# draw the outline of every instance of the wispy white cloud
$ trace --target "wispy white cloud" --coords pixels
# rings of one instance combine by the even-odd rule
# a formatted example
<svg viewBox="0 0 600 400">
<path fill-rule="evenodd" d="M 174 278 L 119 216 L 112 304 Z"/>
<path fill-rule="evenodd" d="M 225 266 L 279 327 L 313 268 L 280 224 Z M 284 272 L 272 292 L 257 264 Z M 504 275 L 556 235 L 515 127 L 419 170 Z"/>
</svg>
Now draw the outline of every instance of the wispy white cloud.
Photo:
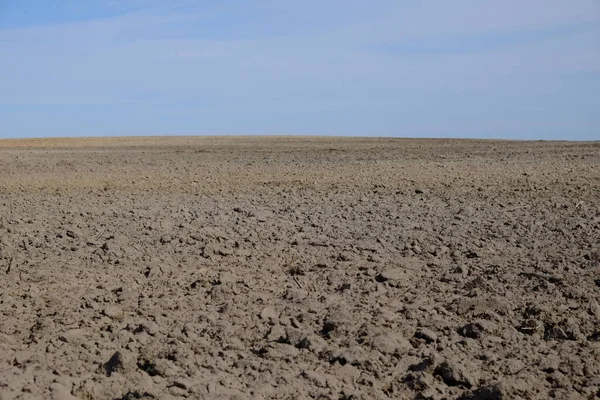
<svg viewBox="0 0 600 400">
<path fill-rule="evenodd" d="M 564 78 L 578 74 L 589 75 L 600 71 L 598 12 L 595 1 L 544 0 L 491 2 L 468 0 L 428 2 L 415 1 L 347 2 L 289 2 L 265 1 L 221 3 L 200 7 L 185 1 L 164 9 L 159 3 L 127 14 L 94 20 L 0 29 L 0 53 L 5 55 L 0 66 L 0 105 L 48 105 L 99 104 L 154 109 L 158 107 L 186 110 L 210 110 L 213 116 L 240 116 L 237 125 L 229 122 L 233 130 L 243 130 L 245 122 L 285 131 L 285 120 L 301 124 L 287 130 L 318 130 L 318 126 L 333 128 L 330 119 L 337 114 L 341 126 L 381 131 L 400 130 L 426 133 L 462 131 L 492 134 L 489 130 L 523 131 L 526 126 L 543 131 L 543 113 L 530 104 L 546 102 L 556 125 L 557 113 L 570 107 L 566 98 L 579 96 L 593 103 L 592 90 L 599 87 Z M 279 123 L 258 123 L 247 113 L 280 115 Z M 354 125 L 342 120 L 347 112 L 357 116 Z M 600 121 L 579 111 L 576 115 L 596 122 Z M 575 126 L 570 113 L 562 119 Z M 531 110 L 530 120 L 521 110 Z M 437 121 L 430 116 L 437 113 Z"/>
</svg>

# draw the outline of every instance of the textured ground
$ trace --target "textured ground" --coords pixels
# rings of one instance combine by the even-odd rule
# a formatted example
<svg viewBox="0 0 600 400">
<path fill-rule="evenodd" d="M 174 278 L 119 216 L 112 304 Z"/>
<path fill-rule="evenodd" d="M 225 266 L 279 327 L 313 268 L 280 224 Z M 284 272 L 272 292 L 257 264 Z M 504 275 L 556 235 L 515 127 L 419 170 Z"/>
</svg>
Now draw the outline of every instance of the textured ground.
<svg viewBox="0 0 600 400">
<path fill-rule="evenodd" d="M 0 399 L 108 399 L 229 398 L 280 399 L 501 399 L 594 398 L 600 394 L 600 143 L 284 138 L 140 138 L 136 139 L 34 140 L 0 141 Z"/>
</svg>

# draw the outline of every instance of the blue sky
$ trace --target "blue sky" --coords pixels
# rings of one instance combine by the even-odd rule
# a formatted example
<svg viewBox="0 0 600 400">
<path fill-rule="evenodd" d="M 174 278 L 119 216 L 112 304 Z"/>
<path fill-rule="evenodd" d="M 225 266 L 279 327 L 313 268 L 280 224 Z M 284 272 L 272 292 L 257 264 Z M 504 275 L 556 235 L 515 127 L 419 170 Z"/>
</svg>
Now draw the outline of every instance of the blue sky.
<svg viewBox="0 0 600 400">
<path fill-rule="evenodd" d="M 600 140 L 600 3 L 596 0 L 514 0 L 492 1 L 470 0 L 360 0 L 223 0 L 219 1 L 93 0 L 0 0 L 0 137 L 233 134 L 282 134 Z"/>
</svg>

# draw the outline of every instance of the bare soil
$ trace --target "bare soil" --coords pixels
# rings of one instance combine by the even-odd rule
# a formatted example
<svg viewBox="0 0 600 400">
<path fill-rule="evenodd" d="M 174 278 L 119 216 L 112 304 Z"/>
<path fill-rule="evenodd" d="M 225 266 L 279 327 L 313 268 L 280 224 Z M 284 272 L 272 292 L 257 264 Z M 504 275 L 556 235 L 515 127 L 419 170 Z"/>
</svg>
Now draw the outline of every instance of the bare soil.
<svg viewBox="0 0 600 400">
<path fill-rule="evenodd" d="M 147 138 L 0 140 L 0 399 L 167 399 L 171 398 L 258 399 L 590 399 L 600 395 L 600 143 L 332 138 Z"/>
</svg>

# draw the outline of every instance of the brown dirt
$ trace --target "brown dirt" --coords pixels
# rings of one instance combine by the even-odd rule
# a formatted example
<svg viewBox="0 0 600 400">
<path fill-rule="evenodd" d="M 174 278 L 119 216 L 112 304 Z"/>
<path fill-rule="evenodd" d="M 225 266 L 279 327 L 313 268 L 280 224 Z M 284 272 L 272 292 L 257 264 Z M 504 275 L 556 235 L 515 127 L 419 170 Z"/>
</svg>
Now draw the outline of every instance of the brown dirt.
<svg viewBox="0 0 600 400">
<path fill-rule="evenodd" d="M 156 138 L 8 140 L 0 142 L 0 399 L 56 398 L 61 399 L 275 398 L 290 399 L 501 399 L 594 398 L 600 391 L 600 143 L 301 138 Z"/>
</svg>

